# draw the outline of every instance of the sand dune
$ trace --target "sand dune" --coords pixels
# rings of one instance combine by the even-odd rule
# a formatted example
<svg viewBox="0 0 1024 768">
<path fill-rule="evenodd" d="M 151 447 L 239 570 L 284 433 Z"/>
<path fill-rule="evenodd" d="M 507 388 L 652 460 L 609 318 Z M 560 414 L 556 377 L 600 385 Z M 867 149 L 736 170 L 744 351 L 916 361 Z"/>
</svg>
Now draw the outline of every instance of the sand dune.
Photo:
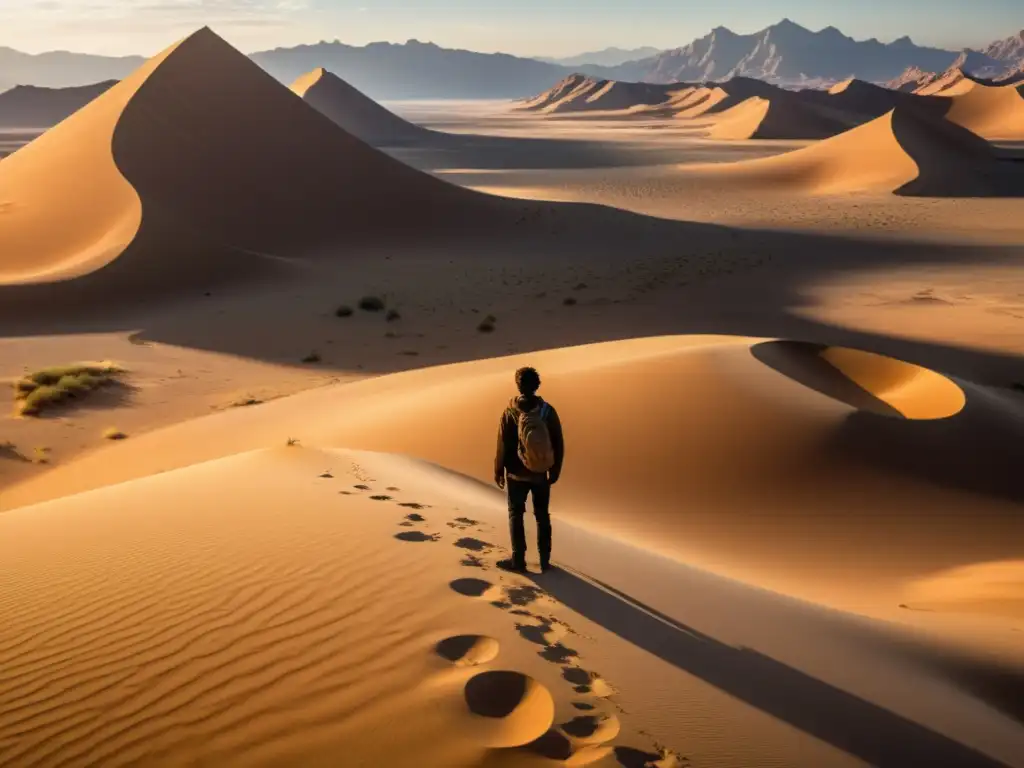
<svg viewBox="0 0 1024 768">
<path fill-rule="evenodd" d="M 684 755 L 712 768 L 763 763 L 821 768 L 851 768 L 862 764 L 994 768 L 1020 747 L 1019 727 L 968 686 L 981 678 L 979 664 L 877 623 L 864 622 L 675 564 L 582 526 L 559 521 L 561 573 L 516 577 L 494 569 L 505 527 L 500 495 L 435 467 L 384 454 L 279 445 L 16 511 L 0 516 L 0 549 L 5 565 L 5 621 L 0 629 L 5 685 L 0 688 L 0 759 L 6 764 L 325 764 L 343 753 L 350 764 L 435 768 L 542 768 L 553 765 L 685 765 Z M 973 675 L 961 681 L 942 665 L 962 658 Z"/>
<path fill-rule="evenodd" d="M 684 84 L 661 85 L 604 80 L 577 75 L 573 75 L 557 84 L 554 88 L 526 102 L 523 109 L 551 114 L 559 114 L 581 112 L 611 112 L 626 111 L 661 105 L 672 98 L 672 93 L 686 87 Z"/>
<path fill-rule="evenodd" d="M 867 591 L 873 579 L 884 586 L 895 606 L 899 581 L 960 564 L 1001 559 L 1016 551 L 1005 525 L 1013 525 L 1012 452 L 1005 448 L 1020 437 L 1011 402 L 926 370 L 869 354 L 790 343 L 760 344 L 742 339 L 670 337 L 590 346 L 425 370 L 350 385 L 338 393 L 308 393 L 246 413 L 231 413 L 138 438 L 132 446 L 119 447 L 51 471 L 46 477 L 4 492 L 9 504 L 21 504 L 116 482 L 277 442 L 288 423 L 291 435 L 312 443 L 409 454 L 488 481 L 495 404 L 502 404 L 510 365 L 534 359 L 550 379 L 549 395 L 572 426 L 573 469 L 558 486 L 565 516 L 654 549 L 790 591 L 832 594 Z M 444 428 L 446 414 L 434 404 L 441 395 L 458 401 L 463 418 Z M 920 516 L 941 507 L 965 521 L 929 527 Z M 864 547 L 872 547 L 874 574 L 843 583 L 860 566 Z M 617 392 L 627 391 L 640 408 L 608 409 Z M 666 381 L 686 382 L 685 395 L 665 386 Z M 991 500 L 967 502 L 970 492 L 989 494 Z M 817 581 L 803 582 L 808 572 L 818 573 Z M 687 500 L 685 512 L 679 509 L 680 492 Z M 888 541 L 884 552 L 871 542 Z M 826 514 L 819 500 L 829 498 Z"/>
<path fill-rule="evenodd" d="M 1024 97 L 1016 85 L 995 86 L 964 80 L 964 87 L 955 91 L 951 89 L 942 92 L 952 100 L 945 118 L 989 140 L 1024 140 Z"/>
<path fill-rule="evenodd" d="M 290 88 L 305 101 L 349 133 L 373 146 L 399 145 L 427 141 L 434 133 L 397 116 L 332 73 L 320 68 L 298 78 Z"/>
<path fill-rule="evenodd" d="M 117 81 L 106 81 L 92 85 L 64 88 L 49 88 L 33 86 L 17 86 L 0 94 L 0 128 L 33 129 L 48 128 L 60 122 L 114 86 Z"/>
<path fill-rule="evenodd" d="M 748 99 L 738 105 L 718 114 L 709 129 L 709 136 L 714 139 L 744 140 L 749 139 L 820 139 L 834 136 L 848 129 L 852 122 L 803 103 L 795 97 L 783 98 L 779 96 L 764 98 L 755 96 Z"/>
<path fill-rule="evenodd" d="M 1018 765 L 1022 734 L 985 678 L 984 664 L 935 625 L 909 632 L 782 597 L 762 588 L 910 623 L 930 614 L 895 607 L 908 596 L 962 614 L 965 591 L 943 588 L 940 575 L 1010 559 L 1024 530 L 1012 492 L 1024 422 L 1016 399 L 903 362 L 859 351 L 775 340 L 678 336 L 612 343 L 422 370 L 323 390 L 183 424 L 56 470 L 45 482 L 51 494 L 89 485 L 97 490 L 3 514 L 0 542 L 10 590 L 0 649 L 9 684 L 1 689 L 0 755 L 7 762 L 251 761 L 311 762 L 344 748 L 352 760 L 372 764 L 447 766 L 549 765 L 556 755 L 577 765 L 659 751 L 650 738 L 716 767 L 770 761 L 795 766 L 911 765 L 972 766 Z M 495 420 L 508 394 L 510 371 L 527 359 L 542 368 L 546 393 L 572 427 L 566 473 L 556 488 L 559 573 L 533 580 L 501 575 L 492 568 L 505 534 L 501 496 L 471 478 L 488 482 Z M 992 590 L 977 589 L 966 610 L 991 616 Z M 678 715 L 681 700 L 715 724 L 705 728 Z M 446 470 L 385 454 L 339 450 L 339 445 L 428 459 Z M 759 585 L 755 588 L 696 570 L 694 564 Z M 991 669 L 1016 674 L 1002 655 Z M 573 722 L 580 712 L 598 712 L 592 723 Z M 458 420 L 437 403 L 458 402 Z M 992 584 L 995 572 L 971 580 Z"/>
<path fill-rule="evenodd" d="M 282 256 L 306 255 L 371 239 L 408 237 L 462 220 L 466 204 L 483 198 L 417 172 L 366 146 L 299 99 L 206 28 L 149 61 L 144 67 L 0 165 L 0 194 L 8 208 L 0 235 L 0 273 L 7 284 L 78 279 L 40 293 L 32 287 L 4 290 L 5 305 L 32 306 L 46 300 L 126 300 L 215 279 L 235 280 L 271 269 L 275 263 L 255 254 Z M 398 216 L 404 226 L 392 226 Z"/>
<path fill-rule="evenodd" d="M 818 144 L 779 156 L 711 167 L 690 167 L 694 172 L 711 174 L 725 181 L 747 185 L 757 185 L 820 193 L 836 193 L 856 191 L 895 192 L 899 194 L 925 196 L 984 196 L 1021 194 L 1021 175 L 1013 165 L 998 161 L 986 141 L 955 124 L 923 114 L 914 109 L 898 108 L 888 114 Z"/>
</svg>

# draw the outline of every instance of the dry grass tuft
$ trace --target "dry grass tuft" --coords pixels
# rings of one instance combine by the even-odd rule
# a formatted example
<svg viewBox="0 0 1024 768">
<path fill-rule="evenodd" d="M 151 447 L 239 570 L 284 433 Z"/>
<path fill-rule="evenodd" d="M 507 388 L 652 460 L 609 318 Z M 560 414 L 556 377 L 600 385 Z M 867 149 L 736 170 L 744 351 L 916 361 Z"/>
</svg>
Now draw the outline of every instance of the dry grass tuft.
<svg viewBox="0 0 1024 768">
<path fill-rule="evenodd" d="M 100 363 L 82 363 L 48 368 L 26 375 L 14 383 L 14 396 L 17 406 L 17 411 L 23 416 L 35 416 L 45 409 L 69 400 L 82 397 L 95 390 L 116 382 L 124 371 L 121 367 L 109 362 Z"/>
</svg>

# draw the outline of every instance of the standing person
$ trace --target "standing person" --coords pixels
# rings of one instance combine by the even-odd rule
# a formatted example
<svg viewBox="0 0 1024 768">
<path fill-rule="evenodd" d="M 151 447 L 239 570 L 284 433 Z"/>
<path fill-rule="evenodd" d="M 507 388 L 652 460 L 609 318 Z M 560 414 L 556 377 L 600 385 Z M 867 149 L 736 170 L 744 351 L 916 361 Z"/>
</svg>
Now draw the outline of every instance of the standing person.
<svg viewBox="0 0 1024 768">
<path fill-rule="evenodd" d="M 516 370 L 515 381 L 520 395 L 512 399 L 500 418 L 495 463 L 495 481 L 499 488 L 507 489 L 512 558 L 497 563 L 503 569 L 522 572 L 526 570 L 526 544 L 524 522 L 527 498 L 531 495 L 537 527 L 539 556 L 541 571 L 550 569 L 551 529 L 549 509 L 550 487 L 559 480 L 564 457 L 564 444 L 561 426 L 556 410 L 536 394 L 541 384 L 538 372 L 532 366 Z"/>
</svg>

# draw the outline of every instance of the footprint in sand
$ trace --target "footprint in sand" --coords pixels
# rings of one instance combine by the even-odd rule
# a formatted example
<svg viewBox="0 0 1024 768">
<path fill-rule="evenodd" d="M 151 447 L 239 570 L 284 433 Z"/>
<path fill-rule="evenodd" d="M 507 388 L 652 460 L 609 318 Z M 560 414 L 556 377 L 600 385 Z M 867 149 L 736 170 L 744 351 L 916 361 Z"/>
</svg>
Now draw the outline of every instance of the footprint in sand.
<svg viewBox="0 0 1024 768">
<path fill-rule="evenodd" d="M 406 542 L 418 543 L 435 542 L 440 540 L 439 534 L 427 534 L 417 531 L 410 531 L 408 532 L 401 532 L 395 535 L 394 538 Z"/>
<path fill-rule="evenodd" d="M 466 537 L 460 539 L 454 543 L 456 547 L 474 552 L 488 553 L 494 549 L 494 545 L 478 539 Z"/>
<path fill-rule="evenodd" d="M 519 747 L 533 743 L 548 731 L 553 722 L 555 709 L 552 695 L 545 687 L 528 676 L 518 672 L 504 670 L 483 672 L 470 679 L 466 684 L 464 692 L 466 706 L 474 722 L 475 735 L 484 746 L 499 748 Z"/>
<path fill-rule="evenodd" d="M 364 491 L 368 491 L 372 490 L 371 487 L 363 484 L 360 484 L 352 486 L 358 490 Z"/>
<path fill-rule="evenodd" d="M 417 510 L 421 510 L 431 508 L 427 505 L 415 502 L 407 502 L 405 503 L 399 503 L 398 506 Z"/>
<path fill-rule="evenodd" d="M 622 768 L 681 768 L 689 764 L 688 760 L 665 748 L 658 748 L 657 752 L 651 753 L 629 747 L 614 747 L 614 753 L 617 761 Z"/>
<path fill-rule="evenodd" d="M 497 657 L 499 650 L 499 644 L 497 640 L 486 636 L 476 635 L 462 635 L 449 637 L 437 644 L 436 651 L 441 657 L 460 667 L 481 665 L 491 661 Z"/>
<path fill-rule="evenodd" d="M 466 530 L 471 527 L 479 526 L 482 523 L 465 517 L 460 517 L 446 524 L 453 529 L 462 530 Z"/>
<path fill-rule="evenodd" d="M 333 479 L 334 475 L 332 474 L 328 471 L 325 472 L 319 475 L 319 478 L 326 479 Z"/>
<path fill-rule="evenodd" d="M 376 495 L 368 497 L 372 500 L 377 501 L 391 501 L 393 497 L 385 495 Z"/>
<path fill-rule="evenodd" d="M 353 495 L 354 494 L 350 491 L 348 491 L 342 490 L 344 491 L 339 491 L 339 494 L 342 495 L 348 495 L 346 496 Z"/>
<path fill-rule="evenodd" d="M 492 604 L 496 607 L 507 609 L 513 607 L 524 607 L 533 604 L 547 595 L 540 588 L 533 585 L 517 585 L 503 588 L 503 599 L 493 601 Z"/>
<path fill-rule="evenodd" d="M 487 565 L 484 560 L 472 554 L 468 554 L 460 560 L 460 565 L 467 567 L 472 567 L 487 570 Z"/>
<path fill-rule="evenodd" d="M 590 745 L 603 744 L 613 740 L 618 736 L 621 729 L 620 720 L 612 714 L 599 713 L 599 714 L 579 716 L 559 727 L 576 743 L 583 745 Z"/>
<path fill-rule="evenodd" d="M 590 672 L 578 667 L 566 666 L 563 670 L 563 678 L 575 686 L 574 690 L 578 693 L 587 693 L 598 698 L 608 698 L 616 693 L 614 688 L 598 674 Z"/>
<path fill-rule="evenodd" d="M 498 589 L 494 585 L 487 581 L 481 579 L 471 578 L 461 578 L 450 582 L 450 588 L 459 594 L 467 597 L 480 598 L 486 598 Z"/>
<path fill-rule="evenodd" d="M 544 660 L 560 665 L 568 664 L 574 660 L 579 658 L 579 653 L 574 649 L 568 647 L 559 642 L 546 647 L 538 653 Z"/>
<path fill-rule="evenodd" d="M 405 519 L 408 521 L 416 523 L 419 522 L 426 522 L 426 518 L 421 515 L 415 513 L 407 515 Z"/>
<path fill-rule="evenodd" d="M 390 492 L 399 492 L 401 489 L 397 487 L 391 486 L 384 489 Z"/>
<path fill-rule="evenodd" d="M 526 749 L 547 759 L 568 765 L 577 766 L 586 766 L 600 761 L 612 754 L 613 748 L 609 745 L 598 745 L 594 746 L 584 745 L 576 746 L 570 738 L 558 728 L 552 728 L 535 741 L 528 745 Z"/>
</svg>

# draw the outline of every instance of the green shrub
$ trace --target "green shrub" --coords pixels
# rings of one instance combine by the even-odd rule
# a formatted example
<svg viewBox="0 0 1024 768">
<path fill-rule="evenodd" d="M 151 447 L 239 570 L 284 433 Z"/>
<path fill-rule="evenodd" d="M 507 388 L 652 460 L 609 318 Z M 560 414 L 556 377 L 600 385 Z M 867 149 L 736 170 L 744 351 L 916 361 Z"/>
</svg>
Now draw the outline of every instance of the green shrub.
<svg viewBox="0 0 1024 768">
<path fill-rule="evenodd" d="M 21 415 L 32 416 L 37 415 L 47 408 L 71 399 L 79 398 L 90 392 L 117 381 L 117 377 L 124 373 L 123 369 L 112 363 L 84 363 L 43 369 L 25 376 L 14 383 L 14 395 L 18 411 Z"/>
</svg>

